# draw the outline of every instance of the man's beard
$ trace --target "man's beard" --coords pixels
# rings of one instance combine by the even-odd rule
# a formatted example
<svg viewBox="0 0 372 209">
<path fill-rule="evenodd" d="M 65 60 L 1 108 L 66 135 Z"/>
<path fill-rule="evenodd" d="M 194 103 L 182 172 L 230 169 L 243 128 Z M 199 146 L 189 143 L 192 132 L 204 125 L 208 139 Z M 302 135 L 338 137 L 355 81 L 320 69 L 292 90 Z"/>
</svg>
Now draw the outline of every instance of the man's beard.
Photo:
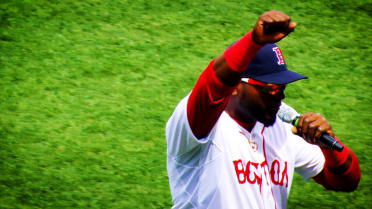
<svg viewBox="0 0 372 209">
<path fill-rule="evenodd" d="M 258 121 L 264 124 L 265 128 L 266 127 L 272 126 L 275 123 L 276 119 L 276 113 L 278 112 L 270 112 L 266 110 L 258 109 L 252 112 L 252 113 L 256 119 Z"/>
<path fill-rule="evenodd" d="M 257 120 L 262 123 L 263 123 L 265 127 L 267 127 L 271 126 L 275 123 L 276 119 L 276 117 L 271 117 L 273 118 L 268 118 L 261 120 L 263 121 Z"/>
<path fill-rule="evenodd" d="M 278 110 L 264 108 L 260 108 L 258 105 L 254 104 L 248 104 L 248 106 L 242 107 L 244 106 L 239 106 L 238 108 L 238 112 L 244 117 L 240 118 L 242 119 L 246 118 L 248 120 L 241 120 L 245 122 L 250 122 L 257 121 L 261 123 L 266 127 L 272 126 L 275 123 L 276 119 L 276 115 Z"/>
</svg>

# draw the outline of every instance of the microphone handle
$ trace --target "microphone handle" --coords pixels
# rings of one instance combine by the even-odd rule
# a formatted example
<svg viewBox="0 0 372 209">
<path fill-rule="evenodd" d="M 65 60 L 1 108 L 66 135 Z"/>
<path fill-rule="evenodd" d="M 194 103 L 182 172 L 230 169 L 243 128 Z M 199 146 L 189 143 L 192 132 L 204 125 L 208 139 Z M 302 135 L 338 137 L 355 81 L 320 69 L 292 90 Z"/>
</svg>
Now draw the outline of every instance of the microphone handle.
<svg viewBox="0 0 372 209">
<path fill-rule="evenodd" d="M 334 139 L 334 138 L 325 133 L 320 137 L 319 142 L 321 143 L 328 148 L 329 148 L 333 150 L 337 150 L 335 151 L 341 152 L 343 150 L 343 146 L 342 145 L 338 143 L 338 141 Z"/>
</svg>

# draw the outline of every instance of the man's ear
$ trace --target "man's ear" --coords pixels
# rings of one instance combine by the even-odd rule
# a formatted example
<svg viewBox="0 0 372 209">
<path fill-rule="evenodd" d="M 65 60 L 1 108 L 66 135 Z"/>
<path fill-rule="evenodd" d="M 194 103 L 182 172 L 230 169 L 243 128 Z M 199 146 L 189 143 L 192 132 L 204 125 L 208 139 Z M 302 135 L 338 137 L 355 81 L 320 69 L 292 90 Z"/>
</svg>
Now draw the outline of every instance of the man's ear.
<svg viewBox="0 0 372 209">
<path fill-rule="evenodd" d="M 237 88 L 235 88 L 232 93 L 233 96 L 236 96 L 238 93 Z"/>
<path fill-rule="evenodd" d="M 237 87 L 233 90 L 232 95 L 235 96 L 239 93 L 237 92 L 241 90 L 239 89 L 243 86 L 242 85 L 240 82 Z"/>
</svg>

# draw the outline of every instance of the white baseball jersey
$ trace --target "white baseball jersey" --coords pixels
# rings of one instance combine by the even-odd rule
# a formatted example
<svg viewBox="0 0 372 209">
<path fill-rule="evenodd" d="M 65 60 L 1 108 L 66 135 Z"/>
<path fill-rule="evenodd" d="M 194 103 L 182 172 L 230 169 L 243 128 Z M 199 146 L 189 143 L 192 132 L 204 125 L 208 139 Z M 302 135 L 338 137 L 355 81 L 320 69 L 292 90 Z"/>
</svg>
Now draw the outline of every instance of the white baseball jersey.
<svg viewBox="0 0 372 209">
<path fill-rule="evenodd" d="M 273 126 L 265 127 L 258 121 L 250 133 L 241 126 L 224 111 L 220 117 L 214 127 L 205 138 L 198 139 L 193 135 L 188 122 L 186 108 L 188 95 L 178 105 L 166 126 L 167 154 L 167 167 L 173 203 L 173 208 L 226 209 L 249 209 L 268 208 L 278 209 L 285 208 L 293 177 L 294 170 L 305 179 L 316 175 L 323 169 L 324 157 L 319 147 L 309 144 L 299 137 L 291 133 L 291 125 L 284 123 L 278 118 Z"/>
</svg>

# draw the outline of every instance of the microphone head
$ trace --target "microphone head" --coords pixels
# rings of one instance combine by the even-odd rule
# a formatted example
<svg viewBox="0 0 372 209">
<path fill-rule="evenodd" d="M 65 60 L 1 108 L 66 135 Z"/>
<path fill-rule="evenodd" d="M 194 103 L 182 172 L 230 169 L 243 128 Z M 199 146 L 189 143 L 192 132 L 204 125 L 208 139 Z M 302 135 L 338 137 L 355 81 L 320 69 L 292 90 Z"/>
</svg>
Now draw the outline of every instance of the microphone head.
<svg viewBox="0 0 372 209">
<path fill-rule="evenodd" d="M 277 112 L 279 118 L 283 121 L 288 123 L 292 123 L 299 115 L 294 109 L 283 102 L 282 102 L 280 107 L 278 113 Z"/>
</svg>

